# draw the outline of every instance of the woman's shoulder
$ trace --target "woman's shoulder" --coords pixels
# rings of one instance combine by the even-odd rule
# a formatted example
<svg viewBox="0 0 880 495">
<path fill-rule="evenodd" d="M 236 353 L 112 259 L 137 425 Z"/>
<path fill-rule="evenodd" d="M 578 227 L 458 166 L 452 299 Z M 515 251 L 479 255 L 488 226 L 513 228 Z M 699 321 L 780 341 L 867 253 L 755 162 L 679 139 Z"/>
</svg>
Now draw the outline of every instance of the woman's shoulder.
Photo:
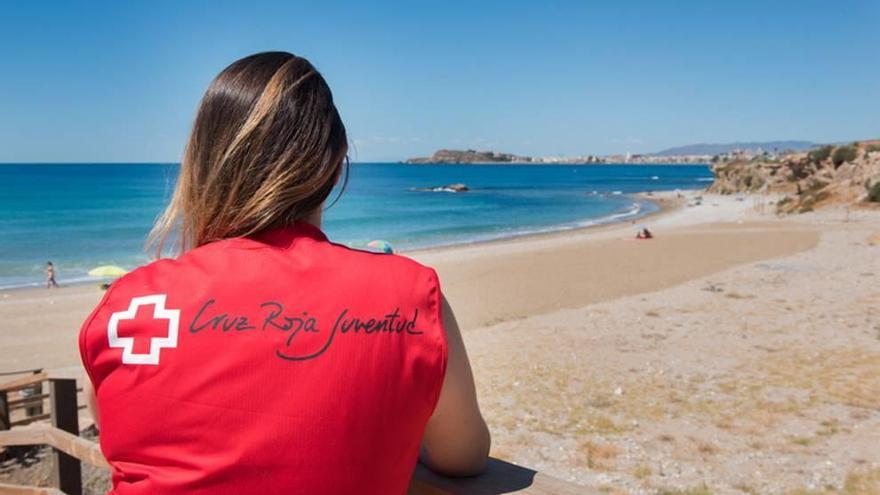
<svg viewBox="0 0 880 495">
<path fill-rule="evenodd" d="M 328 244 L 337 254 L 353 263 L 363 266 L 368 266 L 378 270 L 390 270 L 410 272 L 415 274 L 422 273 L 435 273 L 433 268 L 405 255 L 396 253 L 382 253 L 360 249 L 333 242 L 328 242 Z"/>
</svg>

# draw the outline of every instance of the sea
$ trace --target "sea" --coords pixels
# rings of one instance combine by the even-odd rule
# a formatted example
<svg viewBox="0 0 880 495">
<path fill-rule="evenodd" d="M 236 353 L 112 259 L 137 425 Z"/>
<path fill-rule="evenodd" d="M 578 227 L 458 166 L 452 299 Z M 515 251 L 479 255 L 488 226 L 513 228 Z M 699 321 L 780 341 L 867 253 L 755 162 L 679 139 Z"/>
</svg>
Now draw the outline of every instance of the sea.
<svg viewBox="0 0 880 495">
<path fill-rule="evenodd" d="M 652 201 L 633 197 L 633 193 L 706 188 L 714 178 L 707 165 L 482 165 L 478 164 L 434 165 L 409 165 L 394 163 L 353 163 L 346 189 L 324 213 L 324 230 L 332 240 L 363 249 L 372 240 L 383 240 L 400 250 L 469 243 L 608 223 L 630 221 L 658 209 Z M 60 285 L 90 281 L 86 272 L 97 265 L 114 264 L 130 270 L 152 259 L 143 249 L 146 235 L 170 197 L 178 170 L 178 164 L 1 164 L 0 169 L 0 289 L 44 285 L 46 261 L 53 261 Z M 456 183 L 466 184 L 468 192 L 449 192 L 441 186 Z"/>
</svg>

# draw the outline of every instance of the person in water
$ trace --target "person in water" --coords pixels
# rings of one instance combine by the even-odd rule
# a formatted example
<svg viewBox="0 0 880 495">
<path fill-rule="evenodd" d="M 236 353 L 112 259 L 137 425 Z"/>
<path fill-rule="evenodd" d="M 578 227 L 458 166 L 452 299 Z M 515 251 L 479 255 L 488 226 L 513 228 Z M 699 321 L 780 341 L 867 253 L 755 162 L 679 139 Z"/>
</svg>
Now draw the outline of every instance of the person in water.
<svg viewBox="0 0 880 495">
<path fill-rule="evenodd" d="M 47 278 L 46 281 L 46 288 L 57 288 L 58 286 L 56 279 L 54 264 L 50 261 L 47 262 L 46 271 Z"/>
<path fill-rule="evenodd" d="M 79 337 L 81 357 L 89 379 L 86 393 L 99 430 L 102 452 L 112 466 L 112 494 L 230 494 L 405 494 L 416 462 L 448 476 L 476 475 L 485 468 L 491 439 L 478 405 L 471 368 L 453 312 L 442 293 L 436 271 L 403 256 L 356 250 L 330 241 L 321 229 L 323 210 L 336 183 L 347 176 L 347 136 L 326 81 L 307 59 L 283 52 L 266 52 L 240 59 L 222 71 L 211 83 L 199 106 L 171 202 L 151 233 L 149 242 L 160 258 L 116 280 L 82 326 Z M 176 258 L 161 257 L 173 238 Z"/>
</svg>

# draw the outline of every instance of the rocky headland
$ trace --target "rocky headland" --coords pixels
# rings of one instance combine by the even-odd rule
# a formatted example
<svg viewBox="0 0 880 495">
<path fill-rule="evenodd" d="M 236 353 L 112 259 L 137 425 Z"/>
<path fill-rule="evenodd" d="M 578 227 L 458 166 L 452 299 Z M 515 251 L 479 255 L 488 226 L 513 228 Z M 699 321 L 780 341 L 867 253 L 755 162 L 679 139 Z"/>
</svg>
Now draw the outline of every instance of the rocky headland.
<svg viewBox="0 0 880 495">
<path fill-rule="evenodd" d="M 410 158 L 404 162 L 414 164 L 437 163 L 451 163 L 455 164 L 468 163 L 528 163 L 533 160 L 529 157 L 523 157 L 512 154 L 493 151 L 459 150 L 441 149 L 429 157 Z"/>
<path fill-rule="evenodd" d="M 726 194 L 768 192 L 784 196 L 776 204 L 779 213 L 803 213 L 831 205 L 880 204 L 880 139 L 837 146 L 831 145 L 819 147 L 808 152 L 793 153 L 774 159 L 759 157 L 718 162 L 711 167 L 716 177 L 708 192 Z"/>
</svg>

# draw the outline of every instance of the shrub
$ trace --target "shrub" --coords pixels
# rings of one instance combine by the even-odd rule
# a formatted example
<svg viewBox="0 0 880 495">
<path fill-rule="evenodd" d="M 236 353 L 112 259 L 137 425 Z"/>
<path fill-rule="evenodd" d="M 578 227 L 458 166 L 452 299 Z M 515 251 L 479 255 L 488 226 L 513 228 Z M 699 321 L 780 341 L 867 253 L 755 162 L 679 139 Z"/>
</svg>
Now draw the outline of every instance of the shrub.
<svg viewBox="0 0 880 495">
<path fill-rule="evenodd" d="M 867 199 L 871 202 L 880 202 L 880 180 L 871 186 L 867 187 L 868 191 Z"/>
<path fill-rule="evenodd" d="M 834 147 L 830 145 L 827 145 L 809 152 L 808 155 L 808 160 L 813 163 L 820 164 L 824 161 L 831 156 Z"/>
<path fill-rule="evenodd" d="M 837 168 L 846 162 L 850 162 L 856 159 L 858 155 L 858 151 L 856 147 L 849 145 L 847 146 L 842 146 L 834 150 L 832 157 L 832 162 L 835 168 Z"/>
<path fill-rule="evenodd" d="M 871 144 L 866 147 L 866 152 L 880 152 L 880 144 Z"/>
<path fill-rule="evenodd" d="M 766 183 L 762 177 L 758 176 L 751 176 L 748 187 L 750 191 L 757 191 L 761 189 Z"/>
<path fill-rule="evenodd" d="M 657 491 L 657 495 L 712 495 L 712 491 L 707 485 L 703 484 L 704 485 L 689 488 L 687 489 L 672 489 L 664 488 Z"/>
<path fill-rule="evenodd" d="M 787 196 L 779 200 L 776 204 L 776 213 L 784 213 L 787 209 L 786 207 L 792 205 L 793 199 Z"/>
<path fill-rule="evenodd" d="M 788 163 L 788 166 L 791 172 L 791 176 L 796 180 L 804 179 L 810 175 L 809 164 L 808 162 L 798 161 Z"/>
<path fill-rule="evenodd" d="M 828 185 L 828 182 L 813 178 L 809 183 L 807 187 L 807 192 L 815 192 L 822 189 Z"/>
<path fill-rule="evenodd" d="M 792 208 L 795 206 L 794 200 L 790 197 L 786 196 L 777 202 L 776 207 L 776 214 L 790 213 Z"/>
<path fill-rule="evenodd" d="M 818 191 L 813 194 L 812 197 L 814 204 L 825 200 L 831 197 L 831 196 L 830 192 L 822 190 L 823 191 Z"/>
</svg>

